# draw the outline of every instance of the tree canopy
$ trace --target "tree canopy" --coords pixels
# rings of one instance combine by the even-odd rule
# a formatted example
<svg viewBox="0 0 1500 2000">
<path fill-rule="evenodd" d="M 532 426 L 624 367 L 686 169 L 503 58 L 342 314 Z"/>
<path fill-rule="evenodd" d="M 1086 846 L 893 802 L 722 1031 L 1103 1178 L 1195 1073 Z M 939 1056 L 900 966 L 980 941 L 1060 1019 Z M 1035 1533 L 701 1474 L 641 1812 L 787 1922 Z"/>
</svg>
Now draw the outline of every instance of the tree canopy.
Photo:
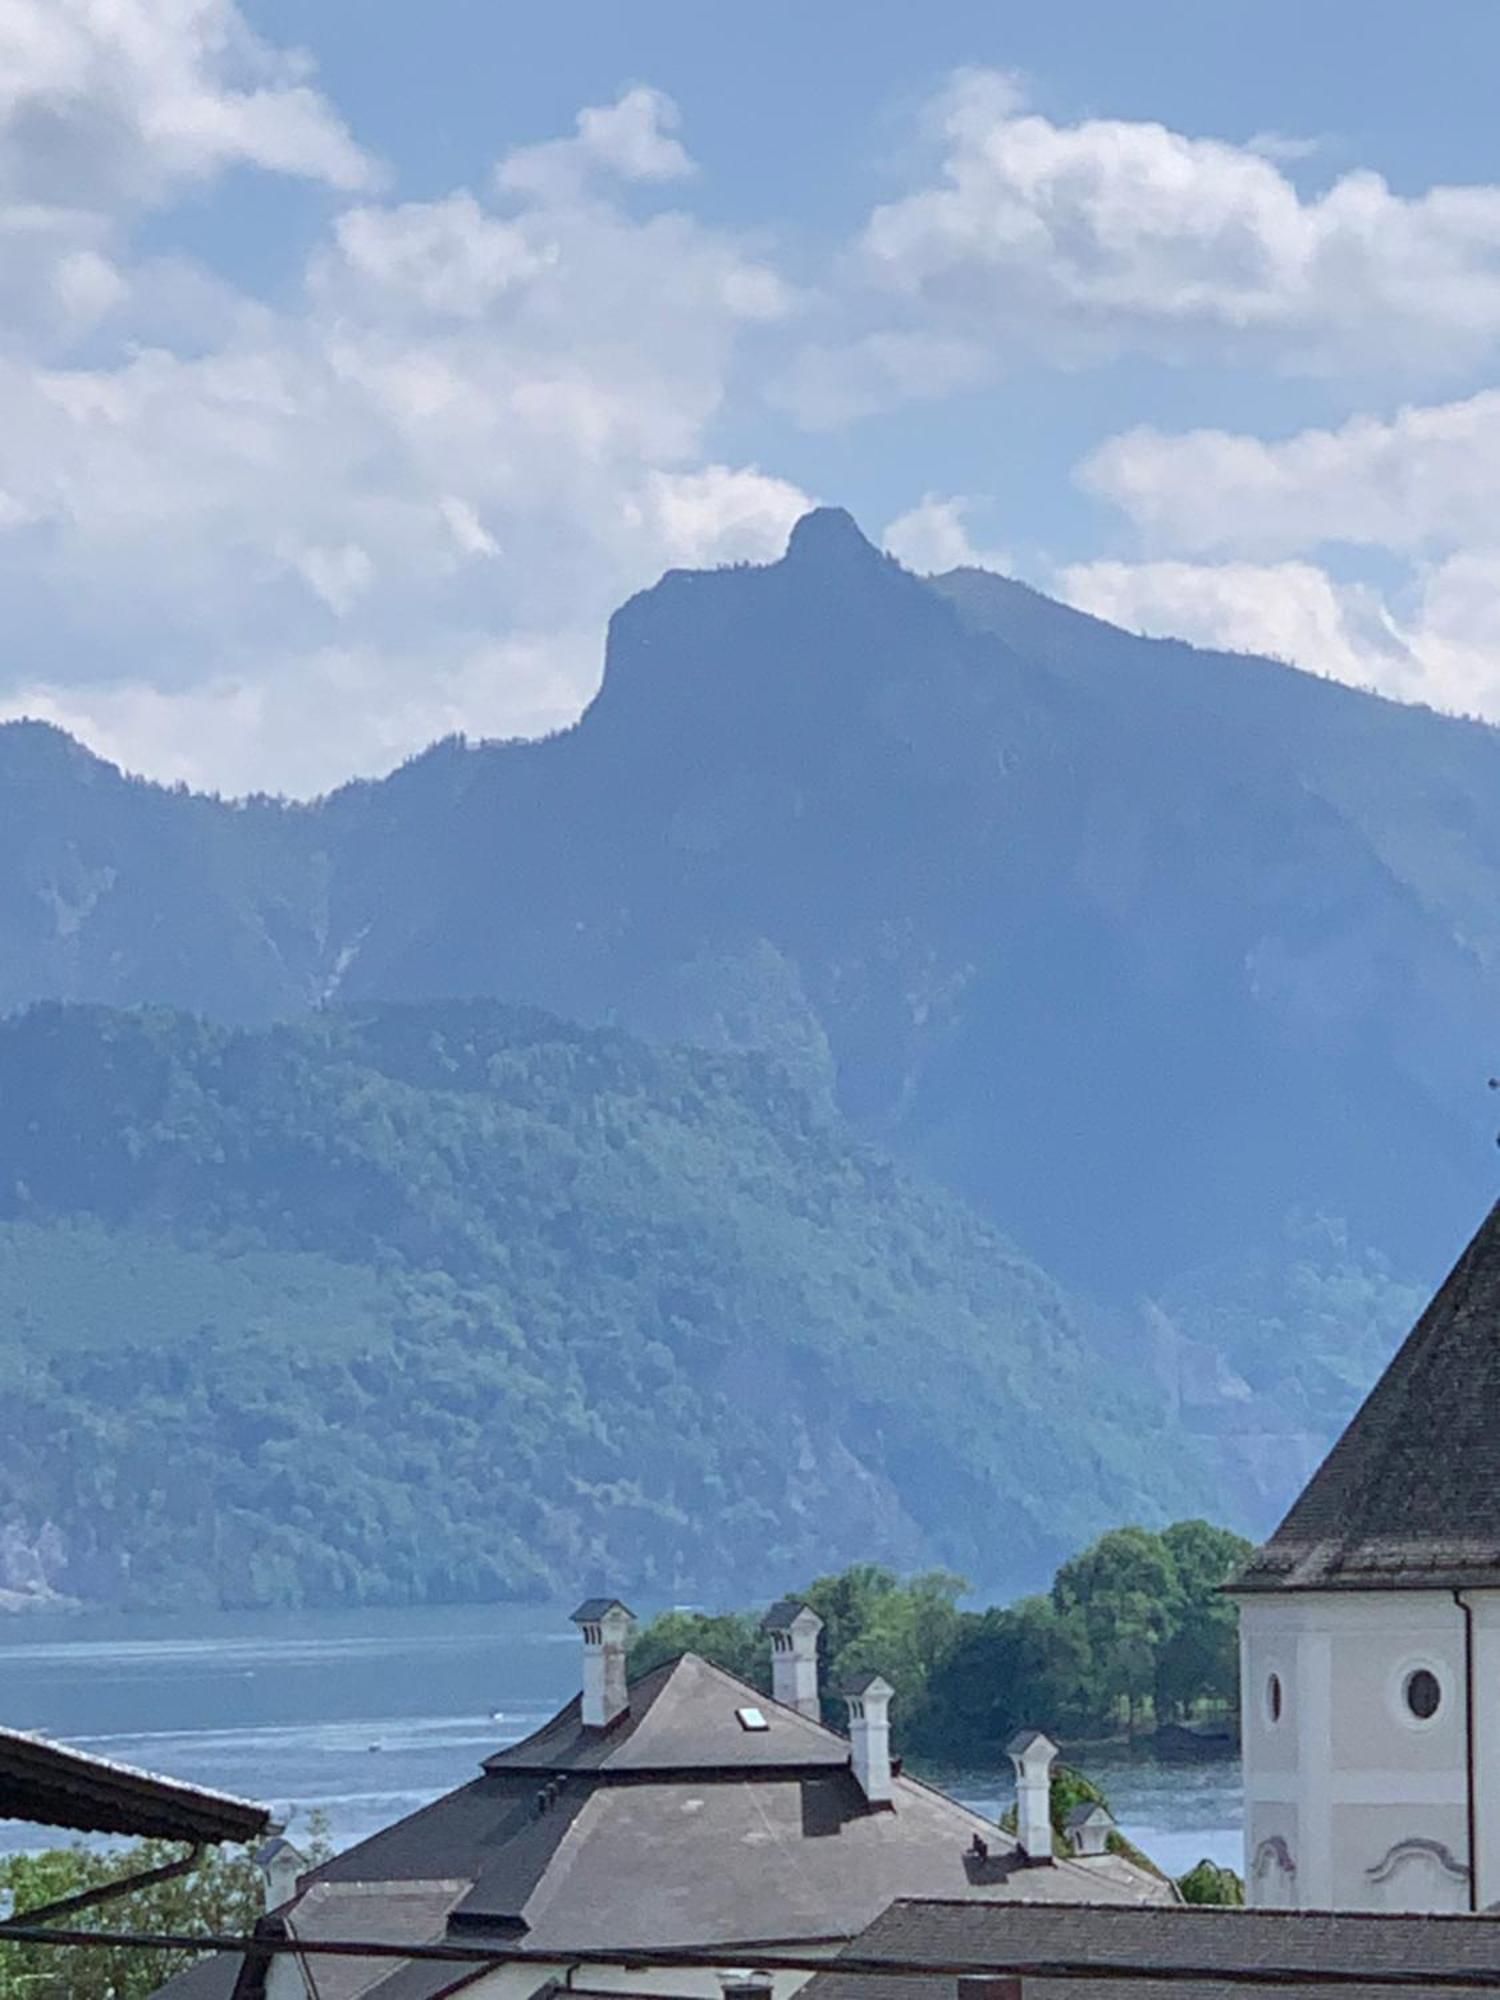
<svg viewBox="0 0 1500 2000">
<path fill-rule="evenodd" d="M 824 1690 L 858 1669 L 879 1670 L 897 1691 L 891 1714 L 896 1747 L 936 1761 L 989 1763 L 1016 1729 L 1029 1725 L 1074 1738 L 1192 1718 L 1230 1719 L 1238 1697 L 1234 1610 L 1219 1588 L 1251 1553 L 1250 1542 L 1201 1520 L 1186 1520 L 1159 1532 L 1131 1526 L 1108 1532 L 1059 1568 L 1050 1593 L 986 1609 L 963 1608 L 964 1580 L 945 1571 L 925 1572 L 904 1580 L 889 1568 L 863 1563 L 815 1580 L 798 1593 L 825 1620 L 820 1646 Z M 698 1652 L 770 1691 L 769 1657 L 754 1614 L 747 1611 L 707 1614 L 673 1611 L 647 1625 L 632 1647 L 632 1671 L 641 1671 L 685 1650 Z M 842 1723 L 841 1703 L 825 1694 L 828 1721 Z"/>
</svg>

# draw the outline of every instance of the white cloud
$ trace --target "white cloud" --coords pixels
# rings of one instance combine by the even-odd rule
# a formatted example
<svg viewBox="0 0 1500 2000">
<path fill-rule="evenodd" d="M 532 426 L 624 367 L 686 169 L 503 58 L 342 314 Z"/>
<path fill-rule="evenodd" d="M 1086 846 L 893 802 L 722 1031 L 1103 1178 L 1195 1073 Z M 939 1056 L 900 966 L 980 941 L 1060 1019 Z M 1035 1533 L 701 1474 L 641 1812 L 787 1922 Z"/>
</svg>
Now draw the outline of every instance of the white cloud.
<svg viewBox="0 0 1500 2000">
<path fill-rule="evenodd" d="M 578 115 L 574 137 L 513 150 L 499 165 L 495 179 L 502 190 L 542 196 L 555 201 L 578 196 L 592 177 L 603 174 L 634 182 L 663 182 L 683 178 L 696 171 L 694 162 L 673 134 L 680 120 L 676 106 L 664 93 L 643 86 L 627 90 L 614 105 L 587 108 Z"/>
<path fill-rule="evenodd" d="M 691 472 L 654 471 L 647 477 L 636 517 L 662 549 L 664 560 L 681 567 L 709 567 L 738 560 L 769 561 L 781 554 L 792 526 L 811 504 L 807 495 L 793 484 L 750 468 L 734 468 L 716 464 Z"/>
<path fill-rule="evenodd" d="M 125 769 L 239 795 L 261 789 L 308 796 L 353 773 L 385 770 L 439 737 L 537 735 L 562 727 L 576 712 L 576 689 L 597 658 L 598 632 L 591 626 L 497 638 L 446 633 L 407 652 L 362 641 L 275 659 L 256 658 L 189 685 L 168 689 L 136 676 L 65 686 L 40 682 L 0 694 L 0 721 L 24 716 L 55 723 Z"/>
<path fill-rule="evenodd" d="M 1278 162 L 1304 155 L 1305 144 L 1262 133 L 1246 145 L 1185 135 L 1159 123 L 1096 118 L 1062 124 L 1027 108 L 1016 79 L 991 71 L 962 72 L 930 109 L 942 156 L 932 181 L 874 210 L 829 292 L 829 310 L 844 330 L 810 349 L 778 385 L 778 398 L 808 422 L 836 422 L 919 395 L 948 392 L 1023 361 L 1075 367 L 1133 351 L 1174 360 L 1226 359 L 1321 372 L 1379 369 L 1413 377 L 1471 365 L 1500 347 L 1500 186 L 1436 187 L 1408 198 L 1371 171 L 1351 171 L 1305 196 Z M 903 367 L 903 342 L 922 360 Z"/>
<path fill-rule="evenodd" d="M 1078 474 L 1086 489 L 1122 508 L 1158 560 L 1080 564 L 1063 574 L 1072 601 L 1123 623 L 1236 648 L 1273 652 L 1308 667 L 1403 698 L 1500 720 L 1500 393 L 1492 389 L 1447 405 L 1404 408 L 1389 418 L 1358 415 L 1336 429 L 1311 429 L 1277 442 L 1217 430 L 1172 436 L 1144 428 L 1112 439 L 1086 459 Z M 1377 552 L 1388 581 L 1382 586 L 1341 582 L 1307 558 L 1321 548 L 1343 546 Z"/>
<path fill-rule="evenodd" d="M 1155 636 L 1172 636 L 1215 648 L 1268 655 L 1346 681 L 1375 684 L 1371 660 L 1384 662 L 1383 682 L 1409 666 L 1404 643 L 1374 599 L 1355 589 L 1342 589 L 1318 566 L 1296 560 L 1270 566 L 1239 562 L 1208 564 L 1164 560 L 1144 563 L 1104 561 L 1067 566 L 1057 576 L 1064 600 L 1113 623 Z"/>
<path fill-rule="evenodd" d="M 1263 130 L 1252 135 L 1245 143 L 1245 150 L 1273 161 L 1297 161 L 1313 157 L 1321 150 L 1324 142 L 1317 137 L 1289 135 L 1273 130 Z"/>
<path fill-rule="evenodd" d="M 367 309 L 386 310 L 405 308 L 441 317 L 476 319 L 491 311 L 506 292 L 534 277 L 550 255 L 548 246 L 534 247 L 516 222 L 487 214 L 470 192 L 460 191 L 440 200 L 382 208 L 364 206 L 347 210 L 335 222 L 336 269 L 326 260 L 319 268 L 325 283 L 359 286 Z"/>
<path fill-rule="evenodd" d="M 1401 699 L 1500 722 L 1500 547 L 1458 554 L 1418 573 L 1408 606 L 1399 614 L 1370 586 L 1340 582 L 1315 565 L 1304 561 L 1195 563 L 1167 560 L 1135 564 L 1111 561 L 1074 565 L 1061 571 L 1057 582 L 1066 601 L 1127 628 L 1188 640 L 1207 647 L 1269 655 L 1316 673 Z"/>
<path fill-rule="evenodd" d="M 742 342 L 792 310 L 779 274 L 733 239 L 674 212 L 633 216 L 609 197 L 610 178 L 662 181 L 683 170 L 666 100 L 635 91 L 580 118 L 569 169 L 511 176 L 496 206 L 463 189 L 429 203 L 364 201 L 339 213 L 309 264 L 305 289 L 277 310 L 228 293 L 185 265 L 135 262 L 111 227 L 81 220 L 45 312 L 20 320 L 0 361 L 0 567 L 13 679 L 0 682 L 0 713 L 49 716 L 135 768 L 236 790 L 325 788 L 358 770 L 383 769 L 442 732 L 529 733 L 575 715 L 596 682 L 607 614 L 667 565 L 775 555 L 805 499 L 790 483 L 715 459 L 708 441 Z M 122 3 L 101 16 L 175 32 L 174 130 L 184 125 L 184 75 L 211 95 L 249 59 L 289 78 L 282 60 L 248 43 L 227 7 Z M 243 111 L 240 157 L 279 169 L 292 155 L 259 131 Z M 86 366 L 68 348 L 67 317 L 97 329 Z M 205 172 L 229 145 L 206 137 L 195 156 Z M 34 237 L 58 248 L 50 212 Z M 202 109 L 203 131 L 235 125 Z M 596 181 L 580 199 L 580 158 Z M 97 67 L 77 87 L 104 90 Z"/>
<path fill-rule="evenodd" d="M 1410 551 L 1489 538 L 1500 509 L 1500 391 L 1492 390 L 1443 406 L 1406 408 L 1388 421 L 1361 414 L 1334 430 L 1312 429 L 1280 442 L 1208 429 L 1173 436 L 1142 428 L 1107 441 L 1079 469 L 1087 489 L 1121 507 L 1152 542 L 1193 551 L 1224 549 L 1272 553 L 1338 542 Z"/>
<path fill-rule="evenodd" d="M 889 523 L 882 539 L 884 548 L 906 567 L 920 574 L 937 574 L 964 567 L 1006 572 L 1014 566 L 1005 551 L 979 548 L 971 539 L 965 518 L 980 502 L 968 496 L 941 496 L 929 493 L 913 508 Z"/>
<path fill-rule="evenodd" d="M 294 52 L 275 51 L 250 31 L 233 0 L 7 0 L 0 8 L 0 187 L 10 201 L 108 210 L 126 201 L 162 199 L 175 186 L 238 164 L 318 180 L 344 190 L 368 185 L 371 163 L 309 80 L 308 61 Z"/>
</svg>

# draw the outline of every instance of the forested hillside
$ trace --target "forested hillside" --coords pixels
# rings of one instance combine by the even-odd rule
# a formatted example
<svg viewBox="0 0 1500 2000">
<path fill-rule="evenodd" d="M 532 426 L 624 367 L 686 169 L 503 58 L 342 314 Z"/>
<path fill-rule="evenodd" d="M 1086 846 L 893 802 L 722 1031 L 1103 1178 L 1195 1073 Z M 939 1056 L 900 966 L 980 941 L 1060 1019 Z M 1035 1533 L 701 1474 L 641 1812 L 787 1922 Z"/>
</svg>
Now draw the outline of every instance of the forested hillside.
<svg viewBox="0 0 1500 2000">
<path fill-rule="evenodd" d="M 42 997 L 174 1003 L 234 1023 L 304 1016 L 327 1002 L 492 996 L 670 1043 L 763 1051 L 865 1136 L 958 1195 L 1135 1342 L 1138 1378 L 1161 1385 L 1175 1428 L 1212 1446 L 1221 1468 L 1216 1515 L 1260 1530 L 1297 1488 L 1493 1195 L 1490 1097 L 1500 1015 L 1500 731 L 1380 700 L 1279 665 L 1136 638 L 979 572 L 922 582 L 870 547 L 847 516 L 824 510 L 801 522 L 780 564 L 667 577 L 615 616 L 600 695 L 576 728 L 537 744 L 439 745 L 383 782 L 351 785 L 317 806 L 215 802 L 129 781 L 46 728 L 0 729 L 0 1008 Z"/>
<path fill-rule="evenodd" d="M 1001 1589 L 1026 1585 L 1102 1525 L 1202 1506 L 1214 1483 L 1206 1455 L 1167 1427 L 1167 1407 L 1129 1350 L 1089 1336 L 1057 1289 L 962 1204 L 914 1181 L 853 1135 L 838 1115 L 762 1058 L 669 1050 L 485 1002 L 351 1009 L 268 1031 L 233 1030 L 184 1016 L 43 1005 L 0 1027 L 0 1579 L 15 1603 L 61 1595 L 128 1604 L 355 1602 L 568 1592 L 601 1583 L 649 1594 L 769 1592 L 832 1560 L 946 1561 Z"/>
</svg>

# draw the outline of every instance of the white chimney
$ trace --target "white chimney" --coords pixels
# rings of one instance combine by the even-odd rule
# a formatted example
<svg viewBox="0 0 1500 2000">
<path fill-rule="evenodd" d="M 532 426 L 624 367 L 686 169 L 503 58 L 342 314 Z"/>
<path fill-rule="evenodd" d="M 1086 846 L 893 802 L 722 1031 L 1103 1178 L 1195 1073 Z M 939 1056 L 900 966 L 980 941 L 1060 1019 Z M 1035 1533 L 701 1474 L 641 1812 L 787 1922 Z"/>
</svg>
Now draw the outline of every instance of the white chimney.
<svg viewBox="0 0 1500 2000">
<path fill-rule="evenodd" d="M 1081 1802 L 1068 1813 L 1065 1830 L 1075 1855 L 1087 1858 L 1102 1856 L 1108 1852 L 1109 1837 L 1115 1829 L 1112 1816 L 1104 1806 L 1096 1802 Z"/>
<path fill-rule="evenodd" d="M 870 1806 L 887 1807 L 893 1806 L 893 1776 L 889 1744 L 889 1704 L 895 1690 L 880 1675 L 866 1672 L 844 1682 L 840 1691 L 847 1703 L 852 1768 Z"/>
<path fill-rule="evenodd" d="M 717 1974 L 723 2000 L 771 2000 L 774 1986 L 773 1975 L 768 1971 L 743 1969 L 722 1969 Z"/>
<path fill-rule="evenodd" d="M 812 1608 L 798 1599 L 781 1599 L 770 1608 L 762 1622 L 762 1630 L 770 1636 L 772 1648 L 773 1693 L 775 1700 L 814 1722 L 821 1721 L 818 1663 L 818 1638 L 824 1622 Z"/>
<path fill-rule="evenodd" d="M 581 1720 L 585 1727 L 603 1729 L 628 1710 L 629 1702 L 626 1672 L 627 1647 L 635 1615 L 618 1599 L 592 1598 L 580 1605 L 573 1615 L 573 1622 L 582 1629 L 584 1656 Z"/>
<path fill-rule="evenodd" d="M 1006 1746 L 1015 1768 L 1017 1789 L 1017 1837 L 1022 1853 L 1032 1864 L 1053 1861 L 1053 1836 L 1050 1795 L 1051 1768 L 1058 1753 L 1056 1744 L 1039 1731 L 1028 1729 L 1017 1733 Z"/>
<path fill-rule="evenodd" d="M 253 1860 L 264 1884 L 265 1909 L 270 1911 L 291 1900 L 296 1892 L 299 1875 L 305 1870 L 308 1864 L 305 1856 L 277 1830 L 273 1829 L 270 1835 L 254 1853 Z"/>
</svg>

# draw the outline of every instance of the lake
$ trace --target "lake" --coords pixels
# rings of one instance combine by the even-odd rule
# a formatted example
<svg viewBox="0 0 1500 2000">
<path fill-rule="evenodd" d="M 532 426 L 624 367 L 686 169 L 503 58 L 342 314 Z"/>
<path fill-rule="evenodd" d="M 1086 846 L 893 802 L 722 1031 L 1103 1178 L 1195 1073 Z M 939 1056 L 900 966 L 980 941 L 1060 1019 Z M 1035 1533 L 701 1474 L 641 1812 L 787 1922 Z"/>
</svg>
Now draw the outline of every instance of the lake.
<svg viewBox="0 0 1500 2000">
<path fill-rule="evenodd" d="M 0 1625 L 0 1720 L 124 1762 L 267 1802 L 287 1817 L 292 1839 L 314 1809 L 326 1813 L 335 1846 L 345 1847 L 474 1775 L 482 1757 L 533 1730 L 577 1689 L 580 1646 L 565 1609 L 467 1607 L 419 1610 L 152 1617 L 96 1615 L 16 1619 Z M 1167 1766 L 1109 1751 L 1077 1760 L 1105 1787 L 1123 1830 L 1164 1868 L 1179 1874 L 1203 1856 L 1240 1867 L 1240 1788 L 1237 1762 Z M 1012 1801 L 1009 1771 L 926 1772 L 955 1796 L 994 1817 Z M 38 1834 L 0 1822 L 0 1850 L 37 1845 Z"/>
</svg>

